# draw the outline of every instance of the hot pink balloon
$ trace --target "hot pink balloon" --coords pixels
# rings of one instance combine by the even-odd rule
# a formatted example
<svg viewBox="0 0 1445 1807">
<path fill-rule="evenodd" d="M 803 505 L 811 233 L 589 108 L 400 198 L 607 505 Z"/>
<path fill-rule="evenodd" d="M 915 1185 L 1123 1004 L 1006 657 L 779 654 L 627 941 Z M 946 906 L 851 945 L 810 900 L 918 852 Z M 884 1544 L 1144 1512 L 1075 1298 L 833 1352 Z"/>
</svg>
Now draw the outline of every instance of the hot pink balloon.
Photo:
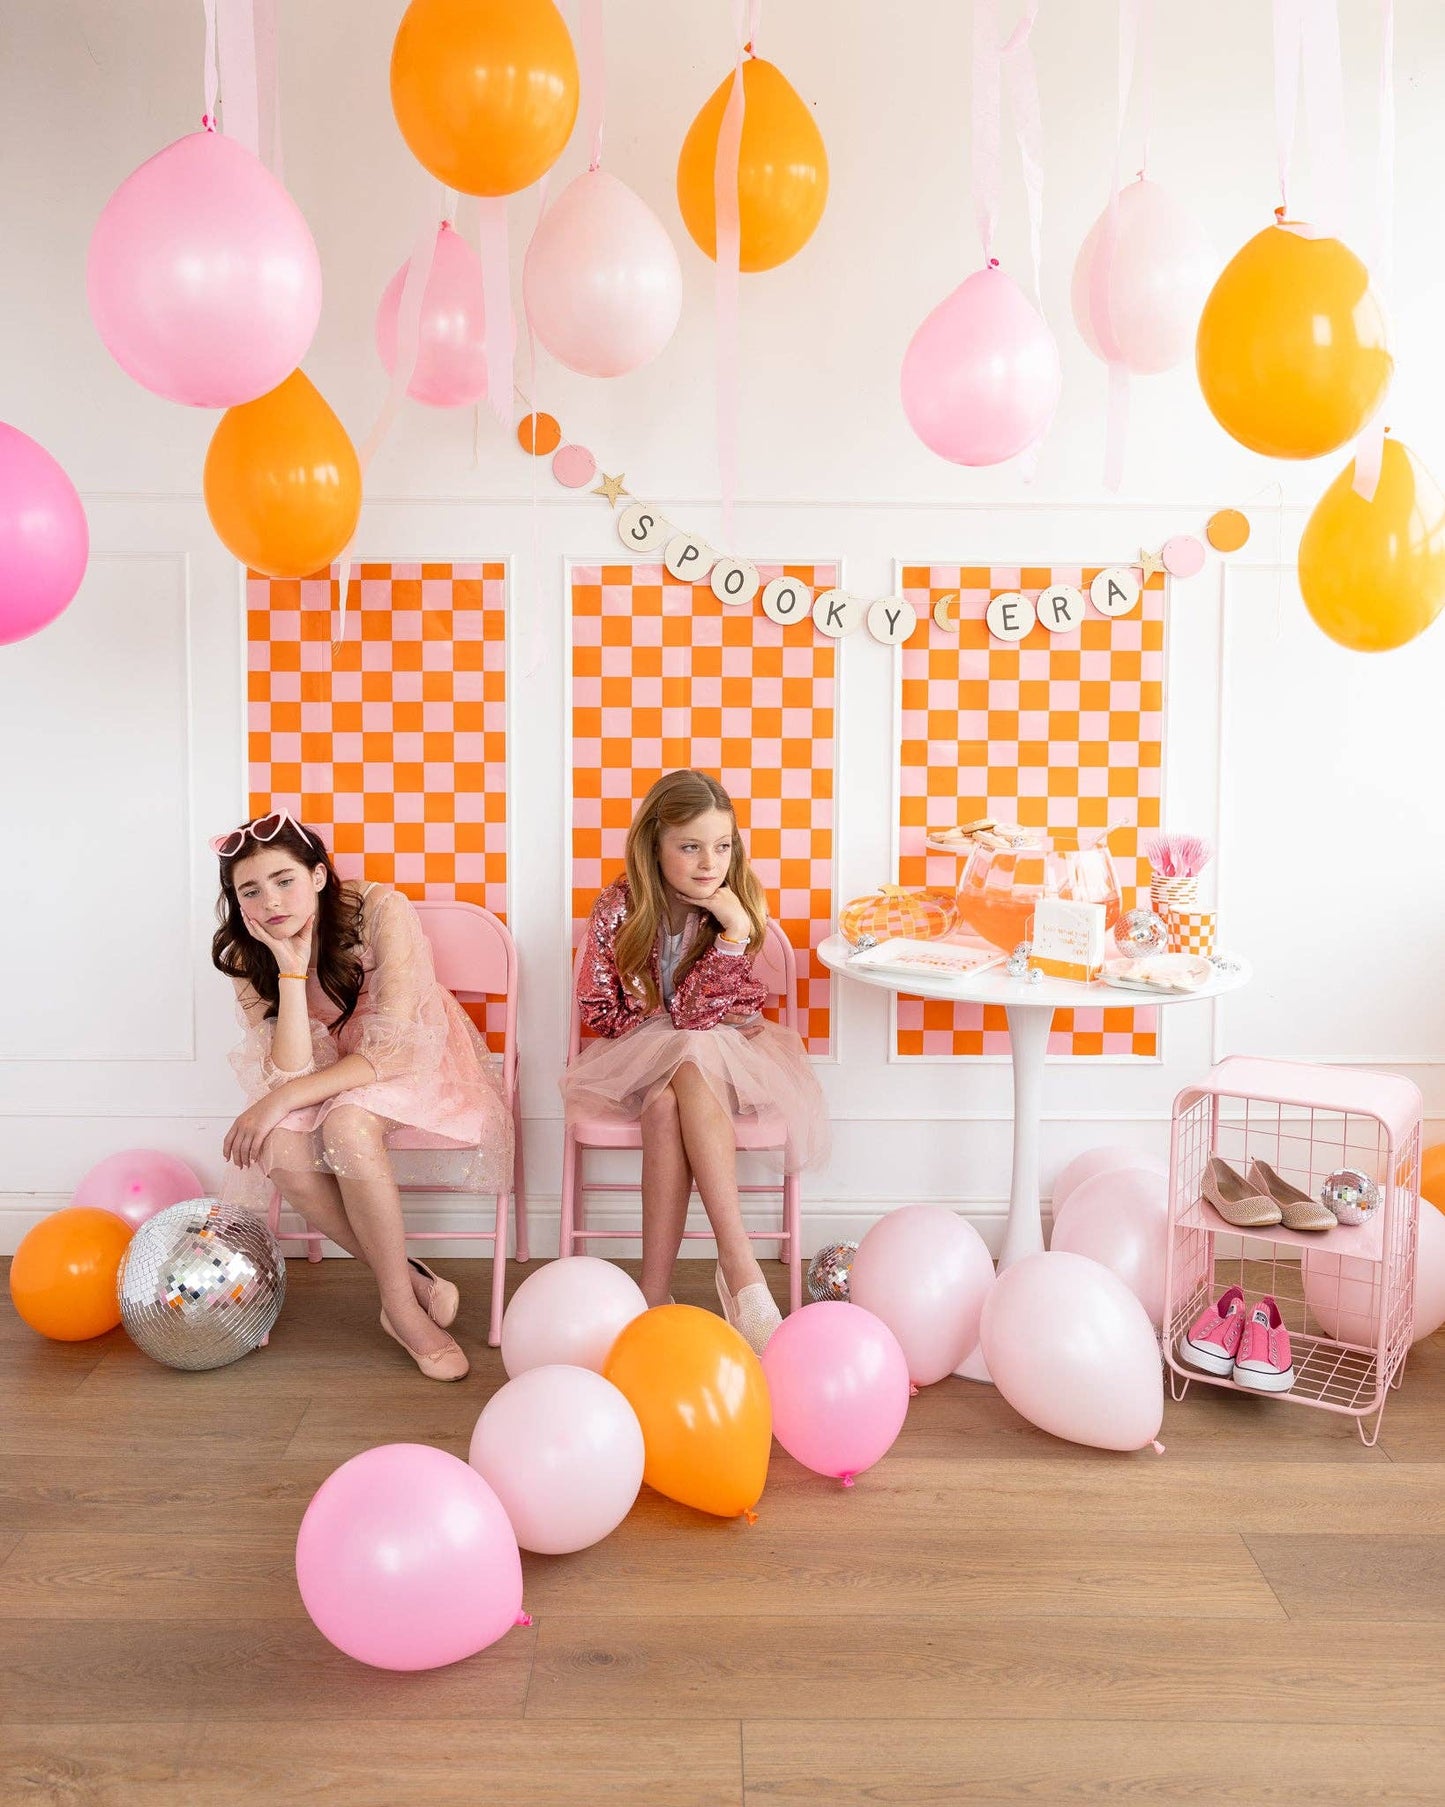
<svg viewBox="0 0 1445 1807">
<path fill-rule="evenodd" d="M 852 1263 L 849 1288 L 850 1301 L 881 1319 L 901 1344 L 911 1381 L 922 1387 L 953 1372 L 977 1342 L 983 1302 L 994 1279 L 993 1262 L 976 1228 L 941 1204 L 898 1208 L 875 1223 L 864 1236 Z"/>
<path fill-rule="evenodd" d="M 541 1365 L 563 1364 L 588 1368 L 600 1374 L 613 1345 L 624 1327 L 648 1308 L 642 1291 L 622 1268 L 596 1257 L 574 1256 L 550 1261 L 523 1280 L 506 1308 L 500 1349 L 505 1370 L 511 1379 Z"/>
<path fill-rule="evenodd" d="M 1122 1280 L 1100 1264 L 1076 1253 L 1050 1251 L 1028 1256 L 1000 1274 L 982 1312 L 981 1347 L 991 1377 L 1005 1399 L 1023 1418 L 1056 1437 L 1098 1448 L 1136 1451 L 1157 1439 L 1163 1412 L 1162 1370 L 1157 1339 L 1143 1307 Z"/>
<path fill-rule="evenodd" d="M 1075 1188 L 1054 1221 L 1050 1250 L 1076 1253 L 1098 1262 L 1117 1275 L 1137 1297 L 1157 1330 L 1163 1323 L 1168 1209 L 1168 1179 L 1154 1172 L 1134 1167 L 1096 1175 Z"/>
<path fill-rule="evenodd" d="M 88 1206 L 109 1211 L 136 1227 L 169 1206 L 205 1196 L 206 1188 L 186 1164 L 174 1156 L 152 1150 L 138 1149 L 121 1151 L 103 1159 L 84 1175 L 71 1200 L 72 1206 Z"/>
<path fill-rule="evenodd" d="M 1155 374 L 1173 368 L 1192 355 L 1200 311 L 1220 266 L 1203 228 L 1192 212 L 1157 184 L 1142 177 L 1119 192 L 1112 255 L 1107 254 L 1108 209 L 1095 222 L 1081 248 L 1073 274 L 1071 300 L 1075 323 L 1089 348 L 1100 360 L 1121 362 L 1133 375 Z"/>
<path fill-rule="evenodd" d="M 682 277 L 676 250 L 661 221 L 631 188 L 603 169 L 582 173 L 565 189 L 539 223 L 526 254 L 522 286 L 527 315 L 541 343 L 567 368 L 592 377 L 618 377 L 652 360 L 669 341 L 679 320 L 682 303 Z"/>
<path fill-rule="evenodd" d="M 772 1403 L 774 1435 L 793 1458 L 816 1473 L 852 1483 L 852 1478 L 875 1464 L 893 1446 L 906 1416 L 909 1398 L 909 1367 L 897 1338 L 878 1317 L 850 1302 L 817 1302 L 789 1315 L 770 1340 L 761 1359 Z"/>
<path fill-rule="evenodd" d="M 929 314 L 912 338 L 904 356 L 901 378 L 902 405 L 914 431 L 932 451 L 955 463 L 971 466 L 996 465 L 1026 450 L 1043 436 L 1053 417 L 1062 387 L 1058 346 L 1047 325 L 1010 276 L 992 264 L 969 277 Z"/>
<path fill-rule="evenodd" d="M 328 1477 L 307 1506 L 296 1541 L 296 1574 L 304 1606 L 322 1636 L 347 1655 L 375 1667 L 401 1671 L 431 1669 L 455 1662 L 486 1648 L 518 1621 L 522 1596 L 522 1574 L 516 1538 L 496 1494 L 470 1466 L 448 1453 L 429 1446 L 401 1443 L 372 1448 L 350 1459 Z"/>
<path fill-rule="evenodd" d="M 16 428 L 0 422 L 0 645 L 15 643 L 41 630 L 60 614 L 75 595 L 87 566 L 89 545 L 87 520 L 79 496 L 63 469 L 41 445 Z"/>
<path fill-rule="evenodd" d="M 1303 1257 L 1303 1292 L 1310 1312 L 1328 1337 L 1372 1349 L 1379 1339 L 1380 1263 L 1324 1250 L 1306 1250 Z M 1418 1216 L 1415 1289 L 1411 1333 L 1412 1345 L 1445 1325 L 1445 1214 L 1421 1200 Z"/>
<path fill-rule="evenodd" d="M 1054 1179 L 1051 1206 L 1053 1217 L 1057 1221 L 1067 1201 L 1077 1187 L 1100 1174 L 1132 1169 L 1164 1176 L 1168 1173 L 1168 1160 L 1153 1152 L 1124 1145 L 1106 1145 L 1086 1150 L 1069 1161 Z"/>
<path fill-rule="evenodd" d="M 416 360 L 406 394 L 425 405 L 447 408 L 474 404 L 486 395 L 488 382 L 485 342 L 484 278 L 481 260 L 471 245 L 447 223 L 438 226 L 433 260 L 423 293 Z M 381 296 L 374 325 L 377 351 L 389 374 L 395 374 L 398 355 L 398 326 L 402 294 L 411 260 L 399 267 Z"/>
<path fill-rule="evenodd" d="M 157 395 L 193 406 L 223 409 L 255 399 L 273 389 L 303 361 L 320 318 L 322 291 L 319 257 L 305 218 L 285 188 L 248 149 L 224 134 L 203 131 L 184 136 L 144 163 L 112 195 L 93 230 L 87 264 L 87 287 L 92 318 L 109 352 L 128 374 Z"/>
<path fill-rule="evenodd" d="M 503 1385 L 486 1404 L 472 1433 L 468 1461 L 497 1493 L 523 1549 L 544 1554 L 570 1553 L 592 1546 L 610 1534 L 632 1509 L 642 1484 L 645 1456 L 642 1429 L 632 1406 L 616 1386 L 594 1371 L 565 1364 L 536 1367 Z"/>
</svg>

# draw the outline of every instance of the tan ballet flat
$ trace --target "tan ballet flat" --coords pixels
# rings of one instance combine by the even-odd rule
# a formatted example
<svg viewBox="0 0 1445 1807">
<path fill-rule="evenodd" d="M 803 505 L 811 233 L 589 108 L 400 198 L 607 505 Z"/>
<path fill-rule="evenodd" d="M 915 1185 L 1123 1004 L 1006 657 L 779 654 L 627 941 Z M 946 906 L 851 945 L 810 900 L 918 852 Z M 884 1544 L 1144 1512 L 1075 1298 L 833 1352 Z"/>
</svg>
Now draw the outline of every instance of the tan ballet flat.
<svg viewBox="0 0 1445 1807">
<path fill-rule="evenodd" d="M 458 1288 L 451 1282 L 439 1276 L 419 1259 L 408 1257 L 409 1265 L 432 1282 L 423 1309 L 438 1328 L 448 1328 L 454 1321 L 458 1313 L 460 1301 Z"/>
<path fill-rule="evenodd" d="M 1202 1196 L 1227 1223 L 1240 1228 L 1261 1228 L 1280 1223 L 1282 1215 L 1279 1203 L 1242 1177 L 1218 1156 L 1210 1158 L 1201 1187 Z"/>
<path fill-rule="evenodd" d="M 428 1379 L 439 1381 L 459 1381 L 469 1374 L 469 1361 L 462 1349 L 450 1338 L 446 1348 L 429 1355 L 420 1354 L 405 1343 L 393 1327 L 384 1308 L 379 1316 L 382 1330 L 411 1355 L 421 1373 Z"/>
<path fill-rule="evenodd" d="M 756 1354 L 761 1356 L 772 1336 L 781 1325 L 781 1314 L 766 1285 L 760 1282 L 742 1288 L 735 1299 L 728 1290 L 719 1264 L 715 1270 L 715 1284 L 725 1320 L 740 1333 Z"/>
<path fill-rule="evenodd" d="M 1247 1183 L 1270 1197 L 1279 1206 L 1283 1228 L 1299 1232 L 1323 1232 L 1337 1227 L 1338 1220 L 1328 1208 L 1284 1179 L 1268 1164 L 1257 1160 L 1251 1162 Z"/>
</svg>

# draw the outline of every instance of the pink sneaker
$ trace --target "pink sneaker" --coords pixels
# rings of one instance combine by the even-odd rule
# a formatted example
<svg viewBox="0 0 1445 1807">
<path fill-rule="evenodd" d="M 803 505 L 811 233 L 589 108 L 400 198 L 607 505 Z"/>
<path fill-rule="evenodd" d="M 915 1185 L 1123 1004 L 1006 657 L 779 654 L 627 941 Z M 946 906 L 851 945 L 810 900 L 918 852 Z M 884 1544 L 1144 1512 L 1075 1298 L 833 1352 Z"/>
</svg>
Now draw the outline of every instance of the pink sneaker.
<svg viewBox="0 0 1445 1807">
<path fill-rule="evenodd" d="M 1213 1305 L 1207 1307 L 1196 1317 L 1181 1344 L 1181 1358 L 1190 1365 L 1216 1375 L 1229 1375 L 1233 1371 L 1245 1324 L 1244 1297 L 1241 1287 L 1235 1285 L 1226 1290 Z"/>
<path fill-rule="evenodd" d="M 1255 1390 L 1281 1392 L 1289 1389 L 1294 1381 L 1290 1340 L 1275 1299 L 1271 1296 L 1264 1296 L 1250 1314 L 1244 1326 L 1232 1372 L 1236 1384 Z"/>
</svg>

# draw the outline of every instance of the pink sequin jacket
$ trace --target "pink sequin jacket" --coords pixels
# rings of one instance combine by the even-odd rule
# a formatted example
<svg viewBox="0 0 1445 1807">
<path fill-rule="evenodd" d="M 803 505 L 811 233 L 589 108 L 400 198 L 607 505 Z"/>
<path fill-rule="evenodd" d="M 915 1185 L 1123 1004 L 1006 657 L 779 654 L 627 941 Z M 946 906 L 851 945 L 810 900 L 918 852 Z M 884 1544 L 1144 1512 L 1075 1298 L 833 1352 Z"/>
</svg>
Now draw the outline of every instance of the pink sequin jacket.
<svg viewBox="0 0 1445 1807">
<path fill-rule="evenodd" d="M 616 1040 L 643 1021 L 649 1013 L 643 999 L 626 990 L 614 956 L 616 937 L 630 910 L 631 898 L 626 879 L 620 879 L 601 894 L 591 912 L 577 986 L 580 1015 L 588 1031 Z M 752 959 L 745 954 L 732 954 L 714 947 L 699 959 L 676 986 L 669 1012 L 675 1028 L 701 1031 L 718 1026 L 726 1016 L 755 1014 L 769 998 L 767 989 L 751 977 Z M 656 944 L 650 954 L 650 972 L 659 997 L 662 993 L 660 951 Z"/>
</svg>

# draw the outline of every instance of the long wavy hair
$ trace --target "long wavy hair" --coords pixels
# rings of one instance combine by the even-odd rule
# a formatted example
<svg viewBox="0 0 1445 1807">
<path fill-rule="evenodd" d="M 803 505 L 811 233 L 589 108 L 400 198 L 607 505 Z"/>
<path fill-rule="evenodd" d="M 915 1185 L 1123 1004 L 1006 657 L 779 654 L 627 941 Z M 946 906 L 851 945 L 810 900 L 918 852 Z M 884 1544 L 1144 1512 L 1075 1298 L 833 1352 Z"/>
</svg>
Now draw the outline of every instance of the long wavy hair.
<svg viewBox="0 0 1445 1807">
<path fill-rule="evenodd" d="M 272 839 L 259 843 L 249 832 L 235 855 L 218 859 L 221 889 L 217 904 L 218 927 L 212 941 L 213 966 L 230 977 L 244 979 L 268 1005 L 267 1015 L 274 1017 L 278 1012 L 279 984 L 276 963 L 270 951 L 247 930 L 233 876 L 237 863 L 257 853 L 283 851 L 313 874 L 319 866 L 325 870 L 326 882 L 318 894 L 314 934 L 317 977 L 323 991 L 341 1013 L 333 1028 L 340 1028 L 354 1012 L 364 975 L 360 952 L 360 903 L 356 896 L 345 891 L 320 836 L 287 820 Z"/>
<path fill-rule="evenodd" d="M 730 797 L 715 779 L 692 769 L 667 774 L 654 784 L 637 811 L 626 842 L 625 867 L 632 906 L 615 942 L 615 958 L 623 983 L 643 999 L 651 1012 L 661 1003 L 651 971 L 651 954 L 668 908 L 658 856 L 662 829 L 681 826 L 714 809 L 731 818 L 733 842 L 726 883 L 738 898 L 750 920 L 748 951 L 754 955 L 763 944 L 767 908 L 762 886 L 750 867 Z M 693 966 L 711 950 L 721 929 L 714 917 L 704 910 L 697 936 L 677 971 L 675 981 L 679 985 Z"/>
</svg>

